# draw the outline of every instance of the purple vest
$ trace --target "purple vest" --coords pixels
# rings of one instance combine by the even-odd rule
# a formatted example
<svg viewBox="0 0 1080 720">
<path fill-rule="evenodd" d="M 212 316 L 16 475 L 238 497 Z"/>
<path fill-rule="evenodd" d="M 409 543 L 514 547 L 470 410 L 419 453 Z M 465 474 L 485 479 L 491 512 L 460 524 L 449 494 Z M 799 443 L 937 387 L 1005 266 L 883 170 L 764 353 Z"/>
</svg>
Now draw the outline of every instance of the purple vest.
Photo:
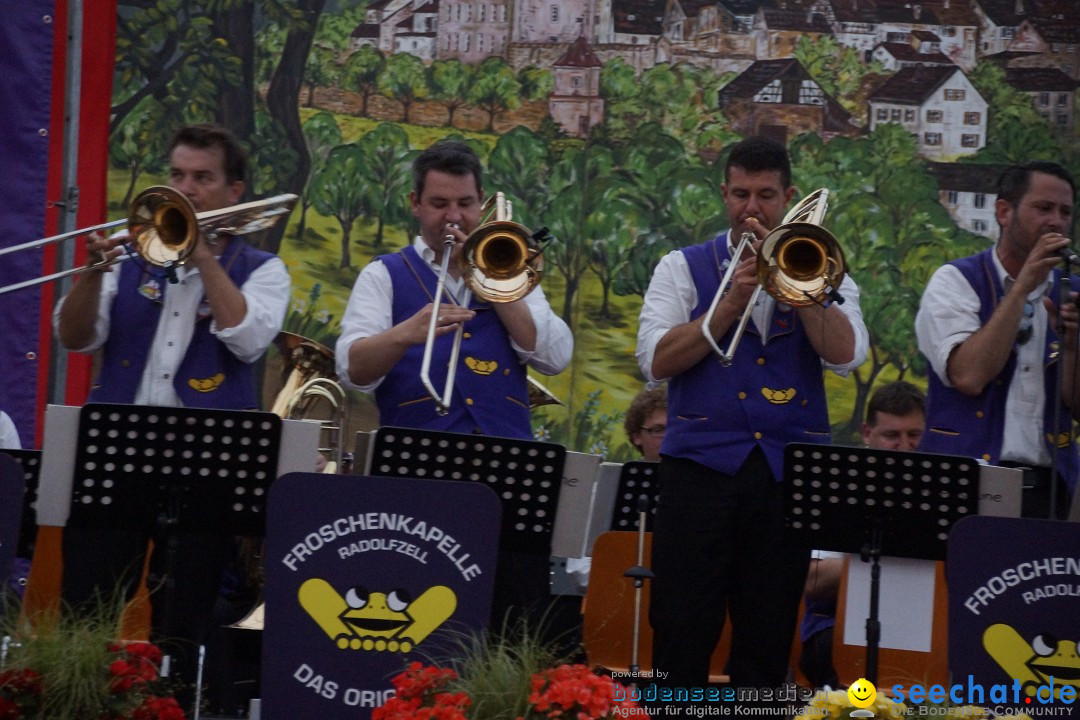
<svg viewBox="0 0 1080 720">
<path fill-rule="evenodd" d="M 474 301 L 468 306 L 478 314 L 465 325 L 449 412 L 443 416 L 437 415 L 435 403 L 421 383 L 420 372 L 424 350 L 424 344 L 411 346 L 375 390 L 375 397 L 382 425 L 528 439 L 532 437 L 525 366 L 519 360 L 506 331 L 491 305 Z M 395 325 L 409 318 L 432 301 L 437 285 L 437 276 L 410 245 L 398 253 L 379 257 L 388 270 L 393 286 L 392 321 Z M 433 386 L 440 391 L 444 388 L 454 336 L 448 333 L 435 340 L 429 372 Z"/>
<path fill-rule="evenodd" d="M 89 402 L 116 403 L 133 403 L 145 369 L 162 310 L 164 297 L 169 285 L 162 278 L 157 279 L 161 297 L 153 300 L 139 290 L 150 277 L 138 262 L 128 262 L 121 265 L 117 294 L 111 307 L 111 332 L 103 348 L 102 364 L 97 384 L 88 397 Z M 258 407 L 253 370 L 253 366 L 240 360 L 210 332 L 211 318 L 208 314 L 197 320 L 189 346 L 173 380 L 173 385 L 184 407 L 220 409 L 253 409 Z M 233 282 L 240 288 L 255 269 L 274 256 L 232 238 L 221 259 L 222 265 Z"/>
<path fill-rule="evenodd" d="M 756 445 L 762 447 L 776 481 L 783 480 L 783 449 L 788 442 L 827 443 L 831 441 L 821 359 L 811 345 L 794 309 L 778 304 L 772 318 L 768 342 L 764 345 L 752 321 L 748 323 L 730 367 L 724 367 L 712 351 L 692 368 L 670 379 L 667 431 L 660 451 L 664 454 L 689 459 L 729 475 L 736 472 Z M 706 312 L 717 290 L 729 255 L 726 231 L 710 242 L 683 249 L 698 295 L 698 305 L 690 312 L 693 320 Z M 727 347 L 735 325 L 719 341 L 720 347 Z"/>
<path fill-rule="evenodd" d="M 1014 350 L 999 376 L 985 387 L 980 395 L 971 397 L 945 385 L 932 370 L 928 373 L 926 428 L 919 447 L 920 451 L 945 453 L 982 459 L 992 464 L 998 463 L 1003 438 L 1006 398 L 1017 362 Z M 964 276 L 980 300 L 980 322 L 985 325 L 1005 293 L 992 259 L 992 247 L 977 254 L 951 262 Z M 1053 428 L 1055 403 L 1058 398 L 1057 383 L 1058 339 L 1054 328 L 1048 326 L 1044 354 L 1044 386 L 1046 398 L 1043 428 Z M 1076 485 L 1078 462 L 1076 445 L 1070 441 L 1070 413 L 1062 408 L 1061 419 L 1065 444 L 1055 449 L 1051 433 L 1043 431 L 1044 440 L 1050 453 L 1058 452 L 1058 466 L 1071 489 Z M 1053 270 L 1051 297 L 1056 298 L 1062 272 Z M 1071 280 L 1073 287 L 1080 287 L 1075 276 Z"/>
</svg>

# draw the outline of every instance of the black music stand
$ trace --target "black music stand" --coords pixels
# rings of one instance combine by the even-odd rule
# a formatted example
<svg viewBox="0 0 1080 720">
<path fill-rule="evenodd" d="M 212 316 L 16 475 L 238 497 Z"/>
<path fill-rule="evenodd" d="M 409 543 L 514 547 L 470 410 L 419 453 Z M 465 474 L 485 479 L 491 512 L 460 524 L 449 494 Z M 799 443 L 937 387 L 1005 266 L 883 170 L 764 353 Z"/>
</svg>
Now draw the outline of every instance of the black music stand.
<svg viewBox="0 0 1080 720">
<path fill-rule="evenodd" d="M 81 408 L 68 527 L 135 529 L 150 533 L 156 528 L 166 537 L 165 628 L 170 627 L 175 590 L 174 563 L 178 533 L 265 536 L 265 503 L 269 485 L 276 479 L 282 419 L 271 413 L 242 411 L 103 404 L 89 404 Z"/>
<path fill-rule="evenodd" d="M 36 537 L 36 513 L 42 452 L 38 450 L 22 449 L 6 449 L 2 452 L 12 457 L 20 467 L 25 485 L 23 498 L 19 539 L 16 555 L 23 558 L 31 558 Z"/>
<path fill-rule="evenodd" d="M 866 622 L 867 653 L 866 680 L 877 683 L 877 659 L 881 628 L 878 613 L 880 585 L 880 557 L 886 549 L 889 556 L 937 560 L 944 560 L 949 530 L 957 520 L 977 512 L 979 471 L 977 461 L 966 457 L 862 448 L 791 443 L 786 446 L 784 457 L 785 531 L 789 539 L 805 547 L 859 554 L 864 562 L 871 562 L 870 614 Z"/>
<path fill-rule="evenodd" d="M 642 515 L 641 510 L 642 497 L 648 502 L 646 514 L 646 531 L 651 532 L 658 490 L 656 476 L 659 463 L 639 460 L 625 463 L 621 468 L 611 526 L 611 530 L 628 531 L 638 531 L 639 520 Z"/>
<path fill-rule="evenodd" d="M 481 482 L 496 492 L 503 506 L 500 545 L 505 549 L 549 555 L 566 451 L 564 447 L 551 443 L 470 434 L 442 432 L 409 428 L 381 427 L 375 433 L 370 472 L 372 476 L 403 477 Z"/>
<path fill-rule="evenodd" d="M 0 598 L 4 597 L 4 589 L 15 570 L 16 551 L 18 546 L 23 505 L 20 501 L 25 496 L 25 483 L 19 463 L 3 451 L 0 451 Z"/>
<path fill-rule="evenodd" d="M 501 500 L 502 514 L 492 616 L 498 622 L 505 622 L 516 612 L 533 613 L 550 593 L 550 561 L 552 536 L 566 456 L 566 448 L 552 443 L 479 435 L 382 426 L 375 432 L 370 468 L 370 476 L 402 477 L 477 482 L 489 486 Z M 532 618 L 543 626 L 543 618 Z"/>
</svg>

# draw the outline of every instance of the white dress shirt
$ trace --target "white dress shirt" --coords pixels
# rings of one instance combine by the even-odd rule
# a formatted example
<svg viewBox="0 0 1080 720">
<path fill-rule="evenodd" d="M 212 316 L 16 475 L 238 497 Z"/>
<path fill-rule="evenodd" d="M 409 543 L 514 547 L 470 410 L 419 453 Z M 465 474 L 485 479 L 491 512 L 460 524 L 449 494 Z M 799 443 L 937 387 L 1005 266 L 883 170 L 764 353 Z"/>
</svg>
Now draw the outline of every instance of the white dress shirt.
<svg viewBox="0 0 1080 720">
<path fill-rule="evenodd" d="M 666 378 L 655 378 L 652 372 L 656 346 L 667 332 L 690 321 L 692 311 L 698 304 L 698 293 L 685 255 L 677 249 L 665 255 L 657 265 L 646 293 L 640 317 L 636 355 L 639 366 L 647 379 L 652 383 Z M 869 343 L 869 335 L 862 318 L 859 289 L 849 274 L 845 274 L 839 291 L 845 302 L 837 305 L 849 320 L 853 330 L 855 342 L 854 355 L 850 362 L 839 365 L 825 363 L 825 367 L 842 376 L 859 367 L 866 359 Z M 772 316 L 777 303 L 768 293 L 762 292 L 750 316 L 765 344 L 769 339 L 763 331 L 771 326 Z M 729 255 L 735 252 L 729 237 L 728 245 Z"/>
<path fill-rule="evenodd" d="M 1029 294 L 1027 300 L 1033 304 L 1032 335 L 1027 342 L 1016 346 L 1017 365 L 1006 396 L 1003 435 L 1000 459 L 1049 466 L 1051 459 L 1042 438 L 1045 405 L 1044 356 L 1048 315 L 1042 300 L 1050 285 L 1049 279 Z M 983 326 L 979 317 L 980 299 L 974 290 L 956 266 L 945 264 L 935 271 L 925 289 L 916 318 L 915 327 L 919 350 L 927 357 L 932 369 L 945 386 L 954 387 L 947 376 L 947 363 L 953 350 Z M 994 267 L 1004 288 L 1008 288 L 1013 281 L 1006 272 L 995 250 L 992 254 Z"/>
<path fill-rule="evenodd" d="M 17 429 L 10 417 L 4 412 L 0 410 L 0 449 L 21 449 L 21 444 Z"/>
<path fill-rule="evenodd" d="M 359 386 L 349 381 L 348 366 L 349 348 L 355 341 L 383 333 L 392 328 L 393 287 L 389 272 L 381 261 L 372 261 L 362 270 L 354 285 L 342 321 L 342 333 L 336 345 L 336 364 L 340 381 L 348 387 L 371 393 L 379 386 L 384 378 L 379 378 L 370 384 Z M 567 324 L 553 312 L 541 287 L 537 285 L 523 300 L 528 308 L 536 328 L 536 345 L 533 351 L 522 350 L 511 338 L 510 343 L 522 364 L 526 364 L 545 375 L 554 375 L 566 368 L 570 361 L 573 349 L 573 336 Z M 413 247 L 437 276 L 441 271 L 441 266 L 435 262 L 435 252 L 419 236 L 414 239 Z M 445 283 L 446 292 L 457 301 L 463 298 L 465 287 L 462 278 L 454 278 L 448 274 Z"/>
<path fill-rule="evenodd" d="M 189 263 L 177 268 L 178 283 L 167 286 L 161 314 L 141 382 L 134 399 L 135 404 L 174 407 L 181 407 L 181 402 L 173 386 L 176 372 L 186 353 L 198 317 L 209 313 L 201 277 L 197 268 Z M 290 298 L 291 283 L 284 262 L 278 257 L 272 257 L 254 270 L 240 289 L 246 304 L 246 314 L 241 324 L 220 331 L 212 319 L 210 330 L 240 361 L 251 363 L 260 358 L 281 329 Z M 104 274 L 93 341 L 75 352 L 92 352 L 101 348 L 109 337 L 112 304 L 117 292 L 119 269 Z M 58 327 L 63 300 L 54 308 L 53 319 L 54 332 Z"/>
</svg>

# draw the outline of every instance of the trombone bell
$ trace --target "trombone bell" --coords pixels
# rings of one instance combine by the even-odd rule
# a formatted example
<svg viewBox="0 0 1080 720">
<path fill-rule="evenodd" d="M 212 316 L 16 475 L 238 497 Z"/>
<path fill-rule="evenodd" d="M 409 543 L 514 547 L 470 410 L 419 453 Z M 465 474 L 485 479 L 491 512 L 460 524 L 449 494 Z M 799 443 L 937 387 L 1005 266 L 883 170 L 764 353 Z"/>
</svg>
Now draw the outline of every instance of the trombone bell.
<svg viewBox="0 0 1080 720">
<path fill-rule="evenodd" d="M 186 262 L 203 232 L 212 237 L 218 234 L 244 235 L 267 229 L 289 214 L 298 197 L 294 194 L 285 194 L 215 210 L 196 213 L 187 196 L 168 186 L 152 186 L 145 189 L 132 201 L 127 219 L 108 222 L 21 244 L 0 249 L 0 256 L 18 251 L 46 246 L 93 232 L 107 230 L 126 224 L 129 236 L 126 242 L 133 250 L 115 259 L 63 270 L 52 274 L 0 287 L 0 294 L 37 285 L 117 263 L 134 257 L 141 258 L 145 263 L 171 271 Z"/>
<path fill-rule="evenodd" d="M 536 243 L 524 227 L 508 220 L 490 222 L 481 226 L 467 239 L 461 253 L 462 277 L 475 296 L 489 302 L 510 302 L 523 298 L 539 284 L 543 271 L 543 260 L 536 247 Z"/>
<path fill-rule="evenodd" d="M 793 307 L 802 307 L 823 302 L 829 295 L 837 291 L 844 277 L 846 264 L 842 250 L 834 235 L 821 225 L 828 207 L 829 189 L 820 188 L 807 196 L 786 214 L 781 224 L 765 237 L 757 257 L 756 272 L 759 283 L 738 322 L 726 351 L 720 348 L 710 328 L 718 303 L 729 287 L 737 262 L 733 259 L 723 277 L 703 320 L 702 333 L 719 357 L 720 363 L 728 367 L 733 361 L 734 353 L 762 289 L 780 302 Z M 755 237 L 749 232 L 743 234 L 732 258 L 741 258 L 745 248 L 751 247 Z"/>
<path fill-rule="evenodd" d="M 831 232 L 820 226 L 809 223 L 796 222 L 783 225 L 768 235 L 762 245 L 758 260 L 757 270 L 759 282 L 767 292 L 779 301 L 793 307 L 800 307 L 822 302 L 829 293 L 839 288 L 845 274 L 846 262 L 840 245 Z"/>
<path fill-rule="evenodd" d="M 145 261 L 155 266 L 182 265 L 190 255 L 198 239 L 198 221 L 193 206 L 184 195 L 167 186 L 152 186 L 139 193 L 132 203 L 128 219 L 129 241 Z"/>
</svg>

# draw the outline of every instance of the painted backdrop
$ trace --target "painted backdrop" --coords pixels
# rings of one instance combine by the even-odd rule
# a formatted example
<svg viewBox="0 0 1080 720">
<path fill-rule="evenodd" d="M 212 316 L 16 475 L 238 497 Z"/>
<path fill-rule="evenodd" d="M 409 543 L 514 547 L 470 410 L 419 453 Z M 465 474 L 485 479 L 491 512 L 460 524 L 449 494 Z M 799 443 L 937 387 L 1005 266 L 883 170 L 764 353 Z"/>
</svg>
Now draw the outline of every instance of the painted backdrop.
<svg viewBox="0 0 1080 720">
<path fill-rule="evenodd" d="M 566 405 L 541 408 L 534 416 L 536 435 L 619 461 L 633 456 L 621 428 L 623 410 L 644 381 L 634 358 L 638 311 L 652 270 L 663 253 L 708 239 L 728 225 L 720 193 L 726 150 L 741 137 L 764 132 L 789 144 L 801 193 L 828 186 L 834 199 L 824 224 L 839 238 L 858 284 L 873 344 L 869 361 L 848 379 L 829 378 L 831 417 L 838 439 L 852 438 L 873 386 L 899 377 L 926 382 L 912 327 L 919 296 L 934 267 L 993 242 L 993 180 L 1003 163 L 1038 158 L 1062 160 L 1080 176 L 1080 149 L 1074 123 L 1080 18 L 1075 4 L 1041 0 L 932 0 L 921 4 L 872 0 L 610 0 L 455 2 L 448 0 L 238 0 L 230 2 L 120 0 L 110 134 L 109 209 L 119 217 L 139 188 L 164 180 L 166 137 L 181 122 L 217 120 L 245 139 L 253 157 L 252 196 L 294 192 L 302 198 L 291 218 L 263 240 L 290 266 L 294 298 L 285 328 L 333 347 L 347 296 L 359 270 L 374 256 L 402 248 L 416 231 L 407 203 L 410 161 L 418 151 L 442 136 L 460 136 L 475 147 L 487 165 L 486 189 L 503 191 L 514 203 L 514 219 L 528 227 L 548 226 L 558 239 L 549 250 L 544 290 L 575 332 L 577 347 L 571 369 L 544 382 Z M 355 430 L 375 427 L 374 405 L 357 394 L 350 423 Z M 271 397 L 278 378 L 270 372 L 266 392 Z"/>
</svg>

